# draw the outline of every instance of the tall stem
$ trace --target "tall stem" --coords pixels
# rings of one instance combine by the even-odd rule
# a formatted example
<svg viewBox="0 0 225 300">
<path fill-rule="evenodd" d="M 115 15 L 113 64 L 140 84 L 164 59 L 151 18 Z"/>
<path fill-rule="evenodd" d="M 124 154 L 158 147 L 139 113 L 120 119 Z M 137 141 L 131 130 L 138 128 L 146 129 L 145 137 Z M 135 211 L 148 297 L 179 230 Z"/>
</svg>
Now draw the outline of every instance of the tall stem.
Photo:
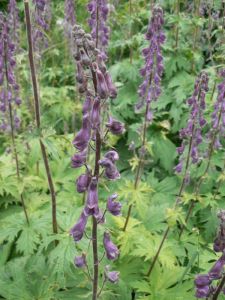
<svg viewBox="0 0 225 300">
<path fill-rule="evenodd" d="M 192 130 L 191 137 L 189 141 L 189 144 L 187 157 L 186 161 L 184 174 L 180 188 L 180 189 L 175 202 L 174 207 L 175 208 L 177 207 L 180 201 L 180 199 L 182 196 L 185 186 L 186 178 L 190 163 L 191 152 L 193 141 L 193 137 L 195 133 L 196 129 L 195 123 L 196 121 L 196 117 L 192 128 Z M 147 273 L 146 276 L 150 276 L 157 260 L 158 258 L 165 241 L 166 241 L 168 235 L 170 230 L 170 227 L 168 226 L 164 233 L 163 237 L 160 244 L 155 256 L 154 257 L 152 263 L 151 263 Z M 200 94 L 200 90 L 198 96 L 198 102 L 199 100 Z"/>
<path fill-rule="evenodd" d="M 29 57 L 30 69 L 32 81 L 34 101 L 35 111 L 35 116 L 37 128 L 40 129 L 41 125 L 40 112 L 40 101 L 39 97 L 37 79 L 35 65 L 34 60 L 34 56 L 32 36 L 32 30 L 29 5 L 29 0 L 24 0 L 25 14 L 26 24 L 27 36 Z M 43 159 L 47 177 L 48 181 L 49 189 L 51 194 L 52 212 L 52 221 L 53 233 L 57 233 L 58 232 L 56 212 L 56 195 L 49 163 L 47 154 L 46 149 L 40 137 L 40 145 Z"/>
<path fill-rule="evenodd" d="M 142 143 L 142 147 L 144 147 L 146 142 L 147 124 L 148 123 L 147 116 L 149 108 L 150 103 L 147 103 L 146 108 L 145 114 L 145 118 L 143 130 Z M 134 186 L 135 190 L 137 189 L 139 182 L 141 169 L 143 164 L 143 156 L 141 155 L 139 159 L 137 170 L 135 178 Z M 124 233 L 126 231 L 130 217 L 133 205 L 131 203 L 128 208 L 127 216 L 125 222 L 123 229 Z"/>
<path fill-rule="evenodd" d="M 18 181 L 20 179 L 19 162 L 18 154 L 16 145 L 15 140 L 14 126 L 12 110 L 12 106 L 9 100 L 8 103 L 9 114 L 10 124 L 10 129 L 12 145 L 14 155 L 16 166 L 16 173 Z M 7 88 L 9 91 L 8 76 L 7 58 L 7 47 L 5 42 L 4 44 L 4 60 L 6 76 L 7 86 Z M 27 224 L 29 225 L 29 219 L 25 204 L 25 202 L 22 194 L 21 192 L 20 197 L 21 203 L 22 205 L 26 220 Z"/>
<path fill-rule="evenodd" d="M 218 133 L 222 115 L 222 106 L 219 113 L 217 125 L 213 133 L 212 139 L 210 145 L 209 143 L 208 161 L 204 172 L 198 180 L 195 189 L 195 200 L 196 202 L 198 197 L 200 189 L 205 177 L 208 172 L 210 166 L 215 144 L 216 138 Z M 195 203 L 194 201 L 192 201 L 189 208 L 185 219 L 185 220 L 186 225 L 192 213 Z M 185 227 L 183 224 L 180 230 L 179 237 L 180 239 L 182 235 Z M 211 101 L 212 100 L 214 92 L 215 92 L 215 83 L 214 85 L 213 92 L 211 97 Z"/>
</svg>

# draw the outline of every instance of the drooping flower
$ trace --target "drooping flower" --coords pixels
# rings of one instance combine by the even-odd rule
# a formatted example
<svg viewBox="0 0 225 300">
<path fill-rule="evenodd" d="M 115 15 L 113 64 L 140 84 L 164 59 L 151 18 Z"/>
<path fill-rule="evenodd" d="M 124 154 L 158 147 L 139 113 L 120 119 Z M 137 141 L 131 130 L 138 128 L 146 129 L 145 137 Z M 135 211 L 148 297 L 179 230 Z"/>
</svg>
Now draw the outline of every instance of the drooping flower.
<svg viewBox="0 0 225 300">
<path fill-rule="evenodd" d="M 85 149 L 84 151 L 74 154 L 74 155 L 71 159 L 71 166 L 74 168 L 78 168 L 84 165 L 86 162 L 87 151 Z"/>
<path fill-rule="evenodd" d="M 105 268 L 105 272 L 104 273 L 105 277 L 109 282 L 113 283 L 117 283 L 119 279 L 119 274 L 121 274 L 117 271 L 108 271 L 110 270 L 110 266 L 106 266 Z"/>
<path fill-rule="evenodd" d="M 98 188 L 98 182 L 96 177 L 93 177 L 89 186 L 88 191 L 87 198 L 85 206 L 84 211 L 87 216 L 93 215 L 96 217 L 97 217 L 99 213 L 98 200 L 98 191 L 97 186 Z"/>
<path fill-rule="evenodd" d="M 119 255 L 119 251 L 116 245 L 111 241 L 109 233 L 105 232 L 104 235 L 104 237 L 103 242 L 106 253 L 106 255 L 109 260 L 113 260 L 117 259 L 118 255 Z"/>
<path fill-rule="evenodd" d="M 86 173 L 79 176 L 76 181 L 77 192 L 80 193 L 82 193 L 86 191 L 87 190 L 90 183 L 91 178 L 90 173 L 86 172 Z"/>
<path fill-rule="evenodd" d="M 122 204 L 120 202 L 116 202 L 115 199 L 117 199 L 118 195 L 116 194 L 111 195 L 108 199 L 107 204 L 107 209 L 112 215 L 117 216 L 121 214 L 121 212 Z"/>
<path fill-rule="evenodd" d="M 119 156 L 117 152 L 115 150 L 111 150 L 109 151 L 106 153 L 105 153 L 104 157 L 109 159 L 110 160 L 114 163 L 115 163 L 115 161 L 119 160 Z"/>
<path fill-rule="evenodd" d="M 124 125 L 124 124 L 116 120 L 111 117 L 109 117 L 109 120 L 107 124 L 106 125 L 106 126 L 108 129 L 112 134 L 117 135 L 123 134 L 125 130 Z"/>
<path fill-rule="evenodd" d="M 70 233 L 72 237 L 73 237 L 76 242 L 82 239 L 85 229 L 87 222 L 88 216 L 83 212 L 82 212 L 80 217 L 77 223 L 71 228 Z"/>
<path fill-rule="evenodd" d="M 83 252 L 81 256 L 76 256 L 74 260 L 74 263 L 76 267 L 81 268 L 85 267 L 87 263 L 86 260 L 86 256 Z"/>
<path fill-rule="evenodd" d="M 73 141 L 73 143 L 74 147 L 78 149 L 79 151 L 83 151 L 87 148 L 91 135 L 91 129 L 90 125 L 89 114 L 85 114 L 83 117 L 82 126 L 81 130 L 79 131 Z"/>
<path fill-rule="evenodd" d="M 105 170 L 104 175 L 105 173 L 106 178 L 110 179 L 111 180 L 116 180 L 120 178 L 120 174 L 115 165 L 111 160 L 107 158 L 103 158 L 103 159 L 99 161 L 99 165 L 102 166 Z"/>
</svg>

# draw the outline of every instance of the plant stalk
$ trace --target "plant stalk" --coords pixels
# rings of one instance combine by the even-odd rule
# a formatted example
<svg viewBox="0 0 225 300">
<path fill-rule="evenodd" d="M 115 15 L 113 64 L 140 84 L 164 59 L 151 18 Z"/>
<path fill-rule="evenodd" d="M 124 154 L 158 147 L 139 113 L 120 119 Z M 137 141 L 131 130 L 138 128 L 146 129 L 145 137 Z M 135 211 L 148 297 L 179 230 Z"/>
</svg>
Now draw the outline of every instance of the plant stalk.
<svg viewBox="0 0 225 300">
<path fill-rule="evenodd" d="M 139 160 L 136 174 L 135 179 L 134 186 L 135 190 L 137 189 L 139 182 L 140 177 L 140 173 L 143 163 L 143 156 L 141 155 Z M 149 108 L 150 103 L 147 103 L 146 107 L 145 116 L 144 126 L 143 130 L 142 147 L 144 147 L 146 142 L 147 125 L 148 121 L 147 119 L 147 115 Z M 131 203 L 128 208 L 128 210 L 125 222 L 123 229 L 124 233 L 126 231 L 130 217 L 133 205 Z"/>
<path fill-rule="evenodd" d="M 41 128 L 40 107 L 40 101 L 39 97 L 37 80 L 36 71 L 34 60 L 34 54 L 32 36 L 32 30 L 29 5 L 29 0 L 24 0 L 25 15 L 26 23 L 27 36 L 28 46 L 28 53 L 29 57 L 30 69 L 32 81 L 34 101 L 35 111 L 35 116 L 37 128 L 39 129 Z M 53 234 L 57 234 L 58 230 L 56 212 L 56 195 L 54 185 L 50 168 L 47 154 L 46 149 L 40 137 L 40 141 L 39 139 L 43 159 L 45 167 L 50 192 L 51 196 L 52 210 L 52 220 Z"/>
<path fill-rule="evenodd" d="M 221 280 L 213 296 L 212 295 L 212 300 L 217 300 L 219 296 L 219 295 L 223 288 L 225 283 L 225 273 Z"/>
</svg>

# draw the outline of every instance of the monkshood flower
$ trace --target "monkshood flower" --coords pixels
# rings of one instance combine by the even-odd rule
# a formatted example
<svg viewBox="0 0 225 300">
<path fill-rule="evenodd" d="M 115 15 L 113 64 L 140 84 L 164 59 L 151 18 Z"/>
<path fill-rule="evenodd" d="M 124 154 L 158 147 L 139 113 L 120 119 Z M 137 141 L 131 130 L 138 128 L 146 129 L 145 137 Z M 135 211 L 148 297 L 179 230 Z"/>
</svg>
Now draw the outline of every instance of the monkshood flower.
<svg viewBox="0 0 225 300">
<path fill-rule="evenodd" d="M 115 165 L 111 160 L 107 158 L 103 158 L 103 159 L 99 161 L 99 165 L 103 167 L 105 169 L 104 173 L 106 178 L 108 178 L 110 180 L 115 180 L 120 178 L 120 174 Z"/>
<path fill-rule="evenodd" d="M 75 257 L 74 262 L 74 263 L 77 268 L 81 268 L 85 267 L 87 263 L 86 260 L 86 256 L 84 253 L 80 256 Z"/>
<path fill-rule="evenodd" d="M 111 117 L 109 117 L 109 120 L 107 124 L 106 125 L 106 126 L 108 129 L 112 134 L 117 135 L 123 134 L 125 130 L 124 125 L 124 124 L 116 120 Z"/>
<path fill-rule="evenodd" d="M 112 215 L 117 216 L 121 214 L 122 203 L 118 202 L 114 200 L 117 199 L 118 195 L 116 194 L 114 194 L 112 195 L 108 198 L 107 205 L 107 209 Z"/>
<path fill-rule="evenodd" d="M 116 245 L 111 241 L 109 233 L 105 232 L 104 235 L 103 243 L 106 253 L 106 255 L 109 260 L 113 260 L 117 259 L 118 255 L 119 255 L 119 251 Z"/>
<path fill-rule="evenodd" d="M 16 53 L 16 44 L 12 38 L 16 37 L 13 33 L 14 27 L 11 26 L 12 15 L 13 9 L 8 16 L 4 16 L 1 12 L 0 17 L 0 109 L 1 117 L 0 126 L 0 130 L 5 131 L 5 130 L 9 131 L 12 130 L 12 125 L 14 129 L 20 128 L 20 120 L 17 114 L 17 107 L 21 105 L 21 100 L 19 96 L 19 86 L 17 82 L 16 75 L 16 61 L 15 57 Z"/>
<path fill-rule="evenodd" d="M 82 239 L 85 229 L 87 222 L 88 216 L 83 212 L 82 212 L 80 217 L 77 223 L 71 228 L 70 233 L 76 242 Z"/>
<path fill-rule="evenodd" d="M 204 119 L 205 101 L 206 92 L 208 91 L 208 75 L 203 71 L 197 78 L 195 82 L 194 91 L 191 97 L 186 101 L 190 109 L 190 113 L 186 128 L 180 129 L 180 137 L 182 141 L 181 146 L 177 148 L 177 151 L 180 156 L 178 165 L 175 168 L 176 172 L 178 173 L 182 172 L 183 168 L 184 161 L 185 155 L 185 149 L 188 147 L 190 152 L 190 153 L 186 155 L 190 155 L 192 164 L 195 164 L 199 162 L 201 158 L 201 154 L 199 148 L 203 141 L 202 135 L 202 131 L 207 121 Z"/>
<path fill-rule="evenodd" d="M 105 153 L 104 157 L 109 159 L 110 160 L 114 163 L 115 163 L 115 161 L 119 160 L 119 156 L 117 152 L 113 150 L 108 151 L 107 153 Z"/>
<path fill-rule="evenodd" d="M 91 176 L 89 172 L 86 172 L 86 173 L 79 176 L 76 181 L 77 192 L 79 193 L 83 193 L 83 192 L 87 191 L 89 185 L 91 180 Z"/>
<path fill-rule="evenodd" d="M 209 271 L 208 274 L 202 274 L 197 276 L 195 280 L 196 292 L 196 297 L 205 299 L 208 298 L 213 295 L 216 290 L 216 284 L 214 287 L 213 282 L 214 280 L 218 280 L 222 277 L 225 264 L 224 239 L 224 235 L 225 215 L 225 211 L 221 210 L 218 214 L 218 217 L 220 221 L 220 225 L 216 240 L 214 242 L 214 250 L 217 252 L 222 252 L 222 253 L 221 257 L 220 257 Z M 221 292 L 223 292 L 222 289 Z"/>
<path fill-rule="evenodd" d="M 217 99 L 214 105 L 214 110 L 212 114 L 212 127 L 208 138 L 212 138 L 213 135 L 215 130 L 217 131 L 216 139 L 215 139 L 213 147 L 217 149 L 222 147 L 221 144 L 220 140 L 224 137 L 225 131 L 225 69 L 224 69 L 219 73 L 221 80 L 222 78 L 222 82 L 218 84 L 218 94 Z"/>
<path fill-rule="evenodd" d="M 97 191 L 98 182 L 96 177 L 93 177 L 91 182 L 89 186 L 86 203 L 85 205 L 84 212 L 87 216 L 93 215 L 96 217 L 100 216 L 99 215 L 98 197 L 98 189 Z"/>
<path fill-rule="evenodd" d="M 107 280 L 112 283 L 117 283 L 119 279 L 119 272 L 115 271 L 108 271 L 110 270 L 110 266 L 106 266 L 105 269 L 104 275 L 106 280 Z"/>
<path fill-rule="evenodd" d="M 91 136 L 91 130 L 90 125 L 89 114 L 87 114 L 83 116 L 82 124 L 82 128 L 81 129 L 77 134 L 73 141 L 73 144 L 76 149 L 80 151 L 84 151 L 87 147 Z"/>
<path fill-rule="evenodd" d="M 33 18 L 33 38 L 34 48 L 36 52 L 40 55 L 41 55 L 42 50 L 46 48 L 48 45 L 48 41 L 46 37 L 46 33 L 45 32 L 49 30 L 50 26 L 51 18 L 51 0 L 33 0 L 34 7 Z"/>
<path fill-rule="evenodd" d="M 90 27 L 93 40 L 97 41 L 97 48 L 101 50 L 101 54 L 103 59 L 105 60 L 107 59 L 106 50 L 105 52 L 107 45 L 108 47 L 109 32 L 109 28 L 107 25 L 108 9 L 108 5 L 107 0 L 92 0 L 88 3 L 87 8 L 90 14 L 90 18 L 88 19 L 88 23 Z"/>
<path fill-rule="evenodd" d="M 86 158 L 87 152 L 85 149 L 84 151 L 74 154 L 74 155 L 71 159 L 71 164 L 72 168 L 78 168 L 82 166 L 86 163 Z"/>
<path fill-rule="evenodd" d="M 161 92 L 161 80 L 164 68 L 163 65 L 163 59 L 161 51 L 161 47 L 165 41 L 165 36 L 162 30 L 162 28 L 164 21 L 163 15 L 163 11 L 159 6 L 155 6 L 153 10 L 151 19 L 150 20 L 146 35 L 146 40 L 149 41 L 149 46 L 142 51 L 145 61 L 145 65 L 140 71 L 140 73 L 143 78 L 143 83 L 139 86 L 139 90 L 140 102 L 136 106 L 137 110 L 141 109 L 146 103 L 147 107 L 147 116 L 149 123 L 152 119 L 152 113 L 150 110 L 150 105 L 152 101 L 156 101 L 159 97 Z"/>
</svg>

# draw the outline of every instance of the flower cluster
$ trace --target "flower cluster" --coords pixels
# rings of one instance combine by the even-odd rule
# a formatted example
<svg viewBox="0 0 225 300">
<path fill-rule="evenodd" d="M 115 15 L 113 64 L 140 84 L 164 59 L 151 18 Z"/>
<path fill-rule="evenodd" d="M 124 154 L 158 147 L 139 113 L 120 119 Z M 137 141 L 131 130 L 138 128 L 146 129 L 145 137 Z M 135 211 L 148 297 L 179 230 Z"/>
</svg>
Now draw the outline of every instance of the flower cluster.
<svg viewBox="0 0 225 300">
<path fill-rule="evenodd" d="M 10 0 L 8 6 L 8 22 L 9 26 L 12 30 L 11 31 L 11 38 L 14 42 L 16 47 L 16 51 L 17 49 L 18 51 L 20 38 L 19 37 L 20 33 L 19 32 L 20 28 L 19 11 L 16 2 L 16 0 Z"/>
<path fill-rule="evenodd" d="M 64 21 L 64 26 L 65 34 L 69 42 L 69 44 L 71 51 L 73 51 L 72 49 L 73 45 L 72 38 L 72 32 L 73 28 L 76 23 L 75 8 L 74 0 L 65 0 L 65 7 L 64 12 L 65 16 Z"/>
<path fill-rule="evenodd" d="M 209 134 L 209 138 L 212 139 L 212 137 L 215 131 L 217 131 L 216 137 L 214 141 L 214 145 L 213 145 L 215 149 L 221 148 L 221 144 L 220 141 L 221 137 L 224 137 L 225 131 L 225 69 L 220 72 L 220 76 L 222 80 L 222 82 L 218 84 L 218 94 L 216 102 L 214 105 L 214 109 L 212 115 L 212 126 L 211 130 Z"/>
<path fill-rule="evenodd" d="M 140 86 L 138 92 L 141 100 L 136 106 L 137 110 L 141 109 L 146 102 L 148 110 L 147 113 L 147 118 L 150 123 L 152 120 L 152 113 L 150 110 L 150 103 L 157 100 L 161 92 L 160 84 L 164 68 L 163 65 L 163 57 L 161 51 L 161 47 L 165 40 L 165 36 L 162 30 L 162 26 L 164 22 L 163 14 L 163 10 L 159 7 L 155 6 L 153 10 L 152 14 L 146 35 L 146 40 L 149 41 L 149 46 L 142 51 L 145 61 L 145 66 L 139 71 L 144 80 Z"/>
<path fill-rule="evenodd" d="M 180 129 L 180 137 L 182 140 L 181 146 L 177 148 L 177 151 L 180 156 L 178 165 L 175 168 L 176 172 L 178 173 L 182 172 L 183 167 L 184 155 L 185 150 L 188 144 L 189 145 L 188 149 L 189 153 L 186 155 L 190 155 L 192 164 L 197 164 L 200 160 L 200 154 L 199 147 L 203 141 L 202 134 L 203 129 L 206 124 L 206 120 L 204 118 L 204 111 L 206 107 L 205 100 L 206 93 L 208 90 L 208 77 L 207 73 L 203 72 L 197 77 L 195 82 L 194 91 L 191 97 L 187 101 L 188 106 L 189 104 L 190 110 L 190 115 L 187 124 L 186 128 Z"/>
<path fill-rule="evenodd" d="M 214 251 L 217 252 L 222 252 L 221 256 L 216 262 L 207 274 L 198 275 L 195 280 L 196 292 L 196 297 L 199 298 L 207 298 L 213 295 L 217 287 L 213 286 L 213 281 L 220 279 L 221 279 L 222 276 L 225 263 L 225 210 L 223 210 L 218 213 L 218 217 L 220 220 L 220 225 L 218 233 L 216 238 L 214 242 Z"/>
<path fill-rule="evenodd" d="M 0 94 L 0 114 L 1 112 L 0 130 L 4 131 L 8 131 L 19 128 L 20 124 L 20 120 L 17 114 L 17 107 L 21 105 L 21 100 L 19 96 L 19 86 L 16 79 L 16 61 L 15 57 L 16 51 L 16 44 L 14 43 L 13 36 L 16 38 L 14 34 L 14 28 L 11 21 L 13 17 L 11 14 L 15 11 L 11 9 L 7 17 L 2 14 L 0 16 L 0 85 L 1 89 Z"/>
<path fill-rule="evenodd" d="M 117 195 L 113 194 L 108 199 L 104 213 L 102 211 L 99 206 L 98 185 L 102 175 L 109 180 L 115 180 L 119 178 L 120 174 L 116 166 L 119 156 L 117 152 L 113 150 L 107 152 L 95 162 L 98 169 L 102 166 L 102 173 L 96 171 L 96 165 L 93 172 L 87 158 L 88 148 L 91 150 L 97 147 L 96 141 L 99 137 L 102 143 L 108 131 L 117 135 L 123 133 L 124 129 L 124 125 L 110 116 L 107 124 L 102 124 L 102 106 L 108 98 L 115 99 L 117 92 L 100 54 L 100 50 L 95 47 L 95 43 L 90 35 L 85 33 L 79 25 L 73 26 L 74 52 L 74 58 L 78 67 L 77 74 L 78 90 L 85 98 L 82 111 L 83 116 L 81 128 L 76 135 L 73 141 L 73 145 L 77 151 L 72 157 L 71 162 L 73 168 L 78 168 L 85 166 L 86 173 L 80 175 L 76 181 L 76 188 L 79 193 L 87 192 L 85 205 L 78 221 L 73 227 L 70 232 L 76 242 L 80 241 L 84 234 L 88 219 L 91 216 L 96 219 L 98 225 L 105 223 L 105 215 L 107 211 L 117 217 L 121 211 L 121 204 L 116 201 Z M 113 243 L 108 232 L 104 232 L 103 240 L 106 256 L 109 260 L 115 260 L 119 254 L 118 248 Z M 118 279 L 118 272 L 110 272 L 106 269 L 105 278 L 110 281 L 115 283 Z M 75 265 L 78 267 L 86 267 L 86 259 L 84 253 L 82 256 L 75 257 Z"/>
<path fill-rule="evenodd" d="M 50 0 L 33 0 L 34 7 L 33 20 L 34 18 L 33 29 L 33 42 L 35 51 L 40 55 L 41 55 L 41 51 L 42 49 L 47 47 L 48 43 L 45 32 L 49 30 L 51 18 L 51 9 L 50 4 L 51 4 Z"/>
<path fill-rule="evenodd" d="M 88 3 L 87 8 L 90 14 L 90 19 L 89 17 L 88 23 L 91 29 L 91 33 L 92 37 L 96 42 L 97 47 L 101 50 L 102 58 L 106 61 L 107 57 L 105 50 L 108 45 L 109 33 L 109 29 L 107 25 L 106 26 L 107 21 L 108 13 L 109 12 L 107 0 L 92 0 Z"/>
</svg>

